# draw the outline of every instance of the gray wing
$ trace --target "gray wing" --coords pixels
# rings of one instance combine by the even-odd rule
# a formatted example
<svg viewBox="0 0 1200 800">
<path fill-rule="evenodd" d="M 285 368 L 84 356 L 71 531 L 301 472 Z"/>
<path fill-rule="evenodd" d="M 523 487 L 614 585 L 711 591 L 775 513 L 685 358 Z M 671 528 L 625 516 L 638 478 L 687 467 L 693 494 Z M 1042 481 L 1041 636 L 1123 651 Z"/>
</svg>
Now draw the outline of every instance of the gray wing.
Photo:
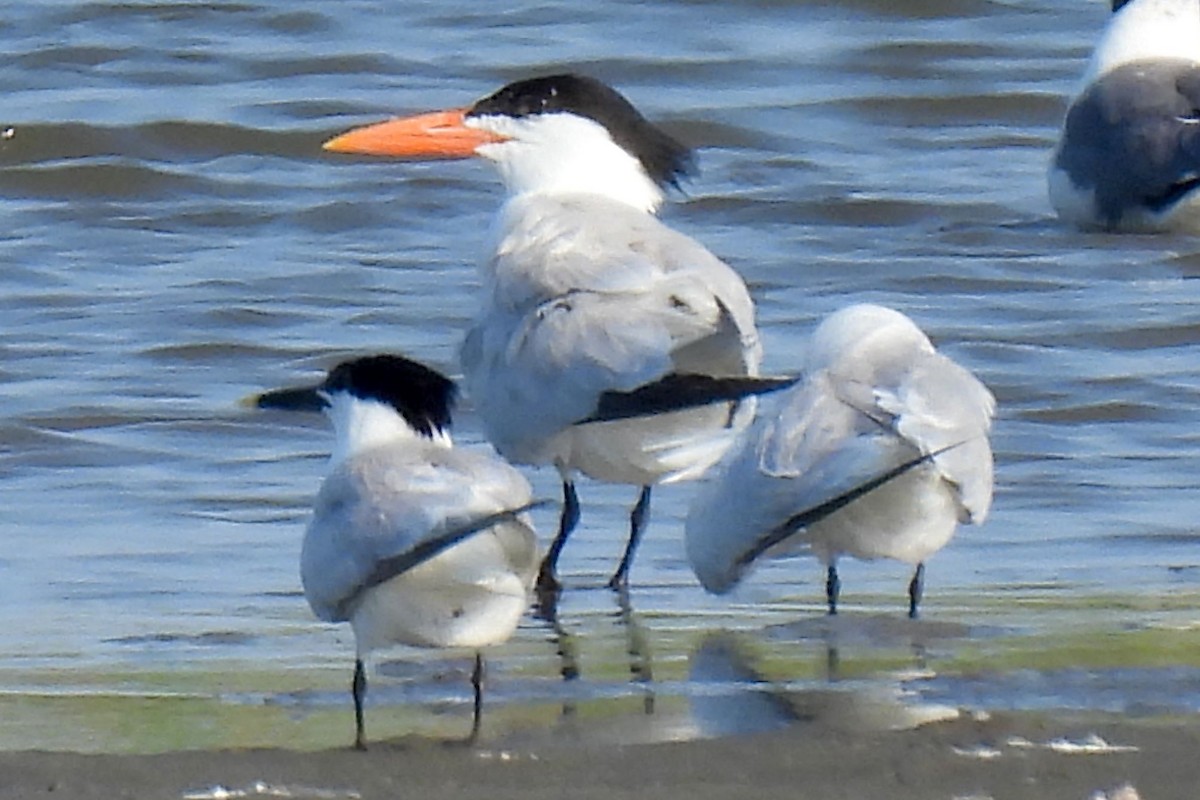
<svg viewBox="0 0 1200 800">
<path fill-rule="evenodd" d="M 752 559 L 767 547 L 781 544 L 793 533 L 891 477 L 930 460 L 944 480 L 956 488 L 962 521 L 983 522 L 992 498 L 993 462 L 987 434 L 994 409 L 994 397 L 970 372 L 936 352 L 913 353 L 895 373 L 896 381 L 864 380 L 880 366 L 870 361 L 847 363 L 841 373 L 823 370 L 808 376 L 804 384 L 782 395 L 777 412 L 760 415 L 735 453 L 724 462 L 718 477 L 701 488 L 690 510 L 684 534 L 688 558 L 702 584 L 710 591 L 724 592 L 736 584 Z M 804 546 L 802 536 L 793 546 Z"/>
<path fill-rule="evenodd" d="M 511 571 L 532 576 L 536 561 L 532 529 L 519 509 L 532 503 L 529 485 L 519 472 L 491 456 L 447 449 L 431 461 L 403 458 L 395 448 L 349 460 L 329 476 L 321 487 L 304 541 L 301 558 L 301 576 L 307 598 L 316 616 L 327 621 L 347 620 L 352 600 L 365 588 L 397 574 L 395 570 L 430 559 L 470 535 L 487 529 L 482 523 L 496 514 L 525 523 L 519 526 L 498 524 L 494 527 L 502 556 L 492 563 L 478 565 L 481 570 Z M 514 530 L 524 532 L 515 541 Z"/>
<path fill-rule="evenodd" d="M 553 436 L 566 427 L 594 416 L 606 392 L 631 392 L 677 373 L 725 376 L 756 375 L 760 353 L 752 303 L 741 277 L 702 246 L 649 216 L 617 203 L 563 201 L 550 204 L 539 214 L 525 212 L 531 222 L 508 233 L 490 267 L 491 300 L 466 339 L 461 355 L 470 394 L 479 405 L 491 440 L 508 456 L 517 443 Z"/>
<path fill-rule="evenodd" d="M 931 353 L 917 362 L 906 379 L 893 390 L 877 389 L 875 395 L 876 406 L 888 415 L 895 432 L 924 455 L 932 455 L 934 463 L 945 480 L 956 486 L 962 508 L 961 521 L 979 523 L 986 518 L 991 504 L 993 480 L 993 460 L 988 434 L 996 402 L 989 390 L 969 371 L 939 353 Z"/>
</svg>

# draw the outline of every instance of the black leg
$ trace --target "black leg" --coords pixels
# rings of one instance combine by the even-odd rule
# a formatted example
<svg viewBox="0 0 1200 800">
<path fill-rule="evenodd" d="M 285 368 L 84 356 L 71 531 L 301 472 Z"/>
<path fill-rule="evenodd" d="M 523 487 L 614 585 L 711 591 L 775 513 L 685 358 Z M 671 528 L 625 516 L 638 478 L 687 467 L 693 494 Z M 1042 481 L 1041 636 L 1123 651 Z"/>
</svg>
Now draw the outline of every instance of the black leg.
<svg viewBox="0 0 1200 800">
<path fill-rule="evenodd" d="M 908 589 L 909 599 L 909 611 L 908 615 L 910 619 L 916 619 L 918 616 L 918 607 L 923 595 L 924 573 L 924 565 L 922 561 L 917 566 L 915 570 Z"/>
<path fill-rule="evenodd" d="M 356 731 L 355 748 L 362 751 L 367 749 L 364 726 L 364 713 L 363 704 L 367 689 L 367 681 L 363 661 L 360 659 L 356 659 L 352 685 L 352 694 L 354 702 L 355 712 Z"/>
<path fill-rule="evenodd" d="M 474 693 L 473 716 L 473 723 L 471 732 L 467 742 L 471 744 L 476 743 L 481 727 L 482 699 L 482 682 L 484 670 L 484 665 L 482 654 L 477 651 L 475 655 L 475 663 L 471 678 Z"/>
<path fill-rule="evenodd" d="M 630 520 L 630 533 L 626 548 L 617 570 L 610 579 L 608 583 L 609 588 L 617 589 L 628 584 L 628 574 L 637 548 L 648 520 L 650 504 L 651 486 L 647 485 L 642 487 L 638 500 L 631 513 Z"/>
<path fill-rule="evenodd" d="M 557 561 L 567 540 L 579 521 L 580 511 L 576 490 L 572 481 L 563 481 L 563 503 L 558 532 L 541 565 L 537 581 L 537 589 L 544 599 L 546 595 L 556 594 L 562 589 L 557 577 Z"/>
<path fill-rule="evenodd" d="M 828 614 L 832 616 L 837 614 L 837 607 L 840 590 L 840 581 L 835 563 L 831 563 L 827 568 L 826 589 L 826 593 L 828 608 Z"/>
</svg>

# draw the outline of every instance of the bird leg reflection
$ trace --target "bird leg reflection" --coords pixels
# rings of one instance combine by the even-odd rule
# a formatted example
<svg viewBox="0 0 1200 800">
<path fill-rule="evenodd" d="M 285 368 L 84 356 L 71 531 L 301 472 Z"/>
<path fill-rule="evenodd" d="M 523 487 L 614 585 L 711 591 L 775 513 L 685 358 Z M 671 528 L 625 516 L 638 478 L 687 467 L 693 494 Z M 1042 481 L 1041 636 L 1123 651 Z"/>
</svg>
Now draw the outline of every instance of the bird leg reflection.
<svg viewBox="0 0 1200 800">
<path fill-rule="evenodd" d="M 828 635 L 825 642 L 826 670 L 826 680 L 831 683 L 839 681 L 840 665 L 840 655 L 838 646 Z"/>
<path fill-rule="evenodd" d="M 630 657 L 629 669 L 632 681 L 645 687 L 643 706 L 644 713 L 649 715 L 654 713 L 655 699 L 653 688 L 653 669 L 645 630 L 636 619 L 634 615 L 627 586 L 623 585 L 617 589 L 619 608 L 618 619 L 625 625 L 627 633 L 627 653 Z"/>
<path fill-rule="evenodd" d="M 577 649 L 573 637 L 561 624 L 554 608 L 554 616 L 544 617 L 551 625 L 552 637 L 560 663 L 560 674 L 564 683 L 577 680 L 581 674 L 579 666 Z M 564 718 L 573 717 L 576 712 L 575 703 L 569 700 L 564 700 L 560 716 Z"/>
</svg>

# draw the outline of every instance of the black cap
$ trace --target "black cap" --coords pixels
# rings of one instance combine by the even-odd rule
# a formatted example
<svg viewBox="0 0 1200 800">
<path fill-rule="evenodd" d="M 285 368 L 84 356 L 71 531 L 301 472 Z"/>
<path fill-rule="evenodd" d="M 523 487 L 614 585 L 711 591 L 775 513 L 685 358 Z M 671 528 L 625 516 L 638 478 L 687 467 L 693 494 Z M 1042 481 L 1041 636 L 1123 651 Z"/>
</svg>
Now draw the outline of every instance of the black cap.
<svg viewBox="0 0 1200 800">
<path fill-rule="evenodd" d="M 341 363 L 331 371 L 320 388 L 327 393 L 346 392 L 358 398 L 375 400 L 389 405 L 396 409 L 415 430 L 427 436 L 450 428 L 452 409 L 457 399 L 457 389 L 451 380 L 437 371 L 402 356 L 384 354 L 358 358 Z"/>
<path fill-rule="evenodd" d="M 660 186 L 678 186 L 680 179 L 695 172 L 694 158 L 688 148 L 646 120 L 625 97 L 599 80 L 574 74 L 561 74 L 521 80 L 511 83 L 477 102 L 467 111 L 467 116 L 501 115 L 517 118 L 543 114 L 570 113 L 593 120 L 605 128 L 616 143 L 639 160 L 647 174 Z"/>
</svg>

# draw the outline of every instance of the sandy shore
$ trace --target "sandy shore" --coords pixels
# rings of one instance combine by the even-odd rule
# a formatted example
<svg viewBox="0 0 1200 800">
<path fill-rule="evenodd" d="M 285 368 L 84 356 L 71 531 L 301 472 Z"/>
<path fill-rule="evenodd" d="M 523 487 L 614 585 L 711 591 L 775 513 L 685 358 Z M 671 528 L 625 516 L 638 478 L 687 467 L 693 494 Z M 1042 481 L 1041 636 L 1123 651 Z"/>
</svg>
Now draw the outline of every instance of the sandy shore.
<svg viewBox="0 0 1200 800">
<path fill-rule="evenodd" d="M 301 753 L 282 749 L 195 751 L 150 755 L 90 755 L 38 752 L 0 752 L 0 798 L 219 798 L 223 797 L 394 798 L 580 798 L 771 798 L 995 799 L 1194 798 L 1200 794 L 1200 720 L 1135 720 L 1093 715 L 1074 717 L 1027 714 L 999 714 L 927 725 L 911 731 L 861 733 L 800 727 L 777 733 L 725 739 L 634 746 L 592 745 L 566 747 L 551 741 L 506 749 L 493 742 L 473 748 L 407 740 L 376 744 L 366 754 L 345 749 Z"/>
</svg>

